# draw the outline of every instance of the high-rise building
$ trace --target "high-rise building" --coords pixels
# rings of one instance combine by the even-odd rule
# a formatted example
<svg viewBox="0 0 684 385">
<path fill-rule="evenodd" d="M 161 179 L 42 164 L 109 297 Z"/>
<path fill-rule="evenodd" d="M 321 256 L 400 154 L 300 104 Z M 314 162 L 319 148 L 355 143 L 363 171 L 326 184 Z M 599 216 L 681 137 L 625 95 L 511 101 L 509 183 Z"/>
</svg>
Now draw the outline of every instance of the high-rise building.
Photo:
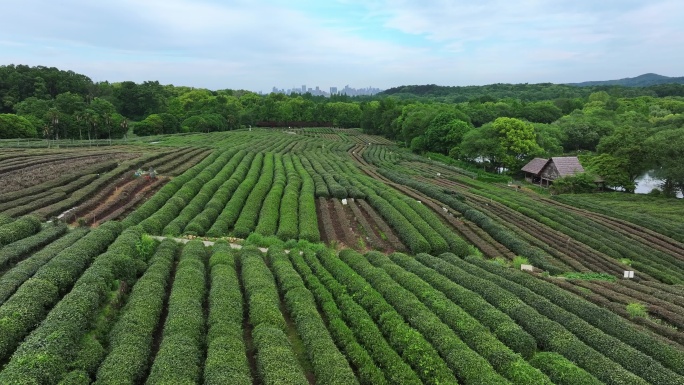
<svg viewBox="0 0 684 385">
<path fill-rule="evenodd" d="M 302 93 L 306 93 L 307 88 L 306 85 L 302 85 L 301 90 Z"/>
<path fill-rule="evenodd" d="M 337 87 L 330 87 L 330 92 L 331 96 L 333 94 L 337 94 L 338 90 L 337 92 Z"/>
</svg>

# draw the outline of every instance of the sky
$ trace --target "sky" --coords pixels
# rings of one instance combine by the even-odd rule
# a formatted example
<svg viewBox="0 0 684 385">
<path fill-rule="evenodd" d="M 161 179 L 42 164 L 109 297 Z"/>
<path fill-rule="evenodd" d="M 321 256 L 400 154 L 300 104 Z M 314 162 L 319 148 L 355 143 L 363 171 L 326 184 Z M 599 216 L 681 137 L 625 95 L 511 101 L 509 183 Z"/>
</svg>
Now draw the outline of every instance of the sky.
<svg viewBox="0 0 684 385">
<path fill-rule="evenodd" d="M 275 86 L 279 88 L 343 86 L 388 88 L 407 84 L 478 85 L 497 83 L 561 83 L 625 78 L 651 72 L 669 76 L 684 76 L 684 0 L 426 0 L 414 1 L 392 0 L 116 0 L 4 1 L 0 31 L 0 65 L 14 64 L 41 65 L 82 73 L 95 81 L 137 81 L 158 80 L 163 84 L 220 89 L 240 89 L 268 92 Z"/>
</svg>

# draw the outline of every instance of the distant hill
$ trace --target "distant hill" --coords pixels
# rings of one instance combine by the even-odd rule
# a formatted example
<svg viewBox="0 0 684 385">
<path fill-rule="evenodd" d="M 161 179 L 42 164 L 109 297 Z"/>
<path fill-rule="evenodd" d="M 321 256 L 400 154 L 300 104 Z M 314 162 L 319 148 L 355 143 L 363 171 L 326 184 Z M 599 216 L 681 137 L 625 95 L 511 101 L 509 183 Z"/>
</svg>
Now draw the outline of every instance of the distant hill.
<svg viewBox="0 0 684 385">
<path fill-rule="evenodd" d="M 578 83 L 567 83 L 568 85 L 581 87 L 594 86 L 611 86 L 613 85 L 631 87 L 645 87 L 662 84 L 684 84 L 684 77 L 670 77 L 652 73 L 648 73 L 632 78 L 625 78 L 616 80 L 598 81 L 589 81 Z"/>
</svg>

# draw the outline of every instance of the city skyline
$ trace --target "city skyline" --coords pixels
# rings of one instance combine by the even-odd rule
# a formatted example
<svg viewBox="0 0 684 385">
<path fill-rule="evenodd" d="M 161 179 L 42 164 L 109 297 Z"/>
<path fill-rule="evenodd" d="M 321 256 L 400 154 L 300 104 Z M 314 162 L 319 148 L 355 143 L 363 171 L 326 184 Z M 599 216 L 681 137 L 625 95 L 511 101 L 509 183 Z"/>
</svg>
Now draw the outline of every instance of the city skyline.
<svg viewBox="0 0 684 385">
<path fill-rule="evenodd" d="M 315 86 L 314 88 L 308 87 L 305 84 L 300 87 L 294 86 L 290 88 L 278 88 L 277 86 L 273 86 L 270 92 L 273 93 L 279 93 L 288 95 L 293 94 L 304 94 L 309 93 L 314 96 L 320 96 L 329 97 L 332 95 L 336 95 L 359 96 L 374 95 L 384 90 L 370 86 L 361 88 L 350 87 L 347 83 L 344 88 L 339 88 L 336 86 L 332 86 L 328 87 L 328 91 L 319 87 L 321 86 Z M 263 93 L 260 90 L 259 93 Z"/>
</svg>

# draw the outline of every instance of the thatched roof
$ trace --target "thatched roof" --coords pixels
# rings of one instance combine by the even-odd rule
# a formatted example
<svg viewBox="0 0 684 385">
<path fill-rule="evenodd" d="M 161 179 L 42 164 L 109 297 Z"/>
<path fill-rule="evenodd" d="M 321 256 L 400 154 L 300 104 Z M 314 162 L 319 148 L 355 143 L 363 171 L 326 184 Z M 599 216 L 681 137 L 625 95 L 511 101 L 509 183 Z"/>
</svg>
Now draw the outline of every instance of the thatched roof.
<svg viewBox="0 0 684 385">
<path fill-rule="evenodd" d="M 534 174 L 536 175 L 539 174 L 548 161 L 547 159 L 539 158 L 535 158 L 532 160 L 521 169 L 522 171 Z"/>
<path fill-rule="evenodd" d="M 551 160 L 555 166 L 559 173 L 561 177 L 572 175 L 579 173 L 583 173 L 584 170 L 577 157 L 552 157 Z"/>
</svg>

